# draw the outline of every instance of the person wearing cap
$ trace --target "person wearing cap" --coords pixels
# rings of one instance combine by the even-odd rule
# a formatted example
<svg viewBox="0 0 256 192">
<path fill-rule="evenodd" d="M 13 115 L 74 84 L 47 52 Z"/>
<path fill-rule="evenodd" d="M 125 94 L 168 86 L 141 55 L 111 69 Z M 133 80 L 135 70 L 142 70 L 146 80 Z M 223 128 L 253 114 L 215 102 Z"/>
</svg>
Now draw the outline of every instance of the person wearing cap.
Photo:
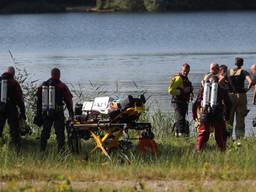
<svg viewBox="0 0 256 192">
<path fill-rule="evenodd" d="M 189 124 L 186 119 L 186 115 L 188 110 L 188 105 L 191 98 L 192 100 L 193 94 L 193 88 L 192 84 L 188 78 L 188 75 L 190 71 L 190 65 L 186 63 L 182 65 L 180 73 L 177 74 L 172 77 L 170 81 L 168 89 L 168 93 L 172 96 L 172 100 L 171 101 L 173 105 L 175 113 L 175 129 L 176 127 L 175 134 L 177 136 L 189 136 Z"/>
<path fill-rule="evenodd" d="M 233 127 L 234 122 L 234 118 L 236 115 L 236 126 L 235 124 L 236 138 L 238 139 L 245 136 L 245 116 L 246 116 L 248 112 L 247 105 L 247 99 L 246 92 L 250 89 L 253 84 L 253 82 L 248 72 L 242 68 L 244 62 L 243 58 L 237 57 L 235 59 L 235 63 L 236 67 L 231 69 L 228 71 L 229 93 L 232 105 L 230 116 L 230 123 Z M 248 83 L 248 87 L 246 89 L 245 86 L 245 79 Z"/>
<path fill-rule="evenodd" d="M 51 78 L 46 81 L 38 88 L 37 95 L 37 111 L 35 119 L 36 124 L 43 127 L 41 134 L 40 143 L 40 151 L 46 151 L 47 141 L 50 137 L 51 129 L 52 125 L 54 125 L 56 137 L 57 138 L 58 150 L 59 152 L 63 152 L 65 148 L 65 124 L 64 107 L 64 103 L 65 103 L 69 113 L 69 119 L 73 119 L 74 116 L 73 107 L 72 95 L 67 85 L 60 80 L 60 70 L 57 68 L 53 68 L 51 71 Z M 56 91 L 51 91 L 54 89 Z M 40 121 L 37 120 L 40 119 Z"/>
<path fill-rule="evenodd" d="M 15 78 L 15 68 L 11 66 L 9 67 L 8 67 L 7 71 L 2 74 L 0 78 L 1 83 L 0 84 L 1 89 L 0 90 L 1 99 L 0 104 L 0 138 L 2 135 L 3 129 L 5 125 L 6 120 L 8 121 L 10 132 L 11 138 L 12 136 L 12 141 L 16 149 L 19 151 L 21 146 L 20 131 L 19 122 L 19 118 L 26 120 L 26 114 L 23 96 L 23 93 L 21 87 L 19 83 Z M 4 82 L 6 82 L 6 86 L 5 87 Z"/>
</svg>

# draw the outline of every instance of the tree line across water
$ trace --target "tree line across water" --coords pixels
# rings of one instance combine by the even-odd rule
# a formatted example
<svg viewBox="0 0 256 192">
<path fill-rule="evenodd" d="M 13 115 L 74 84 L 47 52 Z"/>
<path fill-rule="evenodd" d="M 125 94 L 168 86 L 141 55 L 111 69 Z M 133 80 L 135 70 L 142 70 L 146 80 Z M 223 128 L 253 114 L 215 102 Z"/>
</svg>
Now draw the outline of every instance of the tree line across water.
<svg viewBox="0 0 256 192">
<path fill-rule="evenodd" d="M 252 10 L 256 9 L 256 1 L 250 0 L 199 0 L 0 0 L 0 13 L 32 13 L 55 12 L 66 12 L 68 7 L 77 7 L 81 6 L 90 7 L 96 7 L 96 10 L 128 11 L 135 11 L 133 12 L 142 11 L 173 11 L 196 10 Z"/>
</svg>

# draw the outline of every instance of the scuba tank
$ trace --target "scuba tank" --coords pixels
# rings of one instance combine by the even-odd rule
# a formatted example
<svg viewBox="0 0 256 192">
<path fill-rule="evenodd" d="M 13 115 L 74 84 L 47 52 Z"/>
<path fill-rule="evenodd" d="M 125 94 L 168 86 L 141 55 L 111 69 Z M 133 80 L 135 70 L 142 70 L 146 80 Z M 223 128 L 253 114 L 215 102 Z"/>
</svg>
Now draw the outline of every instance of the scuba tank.
<svg viewBox="0 0 256 192">
<path fill-rule="evenodd" d="M 49 107 L 47 116 L 51 118 L 54 118 L 55 114 L 56 111 L 54 110 L 56 109 L 55 106 L 55 86 L 49 85 L 49 93 L 48 97 L 49 95 L 48 101 L 49 99 L 49 105 L 48 105 Z"/>
<path fill-rule="evenodd" d="M 1 103 L 2 103 L 6 104 L 7 102 L 7 80 L 3 79 L 1 81 L 1 98 L 0 99 Z"/>
<path fill-rule="evenodd" d="M 49 85 L 49 87 L 47 82 L 45 82 L 42 86 L 42 114 L 43 114 L 49 117 L 53 117 L 55 112 L 55 86 Z"/>
<path fill-rule="evenodd" d="M 214 106 L 216 106 L 217 102 L 218 87 L 218 83 L 217 82 L 213 82 L 211 86 L 211 90 L 210 105 L 212 109 Z"/>
<path fill-rule="evenodd" d="M 207 108 L 210 104 L 210 95 L 211 91 L 210 88 L 211 90 L 210 83 L 208 80 L 206 83 L 205 81 L 204 87 L 203 98 L 203 102 L 202 104 L 203 108 Z"/>
<path fill-rule="evenodd" d="M 55 86 L 51 86 L 50 84 L 49 89 L 49 110 L 55 110 Z"/>
<path fill-rule="evenodd" d="M 49 89 L 48 91 L 48 86 L 43 85 L 42 88 L 42 112 L 46 112 L 48 109 L 49 100 L 48 99 L 49 95 L 48 97 L 49 93 L 48 95 Z"/>
</svg>

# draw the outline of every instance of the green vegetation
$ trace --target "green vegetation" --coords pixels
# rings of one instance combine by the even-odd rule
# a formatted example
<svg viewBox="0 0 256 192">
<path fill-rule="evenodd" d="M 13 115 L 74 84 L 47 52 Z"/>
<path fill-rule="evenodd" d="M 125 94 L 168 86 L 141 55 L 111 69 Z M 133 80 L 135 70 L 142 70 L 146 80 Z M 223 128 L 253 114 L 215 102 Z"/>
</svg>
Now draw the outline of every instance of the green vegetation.
<svg viewBox="0 0 256 192">
<path fill-rule="evenodd" d="M 144 10 L 144 6 L 143 1 L 139 0 L 110 0 L 106 1 L 98 0 L 97 3 L 99 2 L 103 4 L 104 4 L 103 8 L 108 9 L 113 9 L 119 11 L 134 11 L 134 10 L 138 11 L 142 11 Z"/>
<path fill-rule="evenodd" d="M 166 10 L 166 7 L 164 3 L 162 2 L 164 1 L 154 0 L 144 0 L 144 5 L 146 10 L 150 12 L 153 12 Z"/>
<path fill-rule="evenodd" d="M 218 0 L 213 0 L 209 1 L 201 0 L 121 0 L 97 0 L 97 4 L 98 3 L 104 4 L 103 8 L 108 8 L 112 9 L 113 8 L 118 11 L 140 11 L 144 10 L 149 11 L 169 11 L 190 10 L 222 10 L 245 9 L 255 9 L 256 7 L 256 2 L 249 0 L 224 0 L 226 1 Z"/>
<path fill-rule="evenodd" d="M 65 154 L 57 154 L 55 150 L 55 143 L 52 137 L 47 155 L 38 152 L 37 143 L 33 138 L 26 140 L 24 150 L 20 156 L 10 150 L 8 144 L 2 144 L 0 148 L 0 183 L 6 183 L 5 189 L 18 191 L 27 186 L 28 191 L 34 189 L 38 189 L 42 191 L 46 188 L 61 191 L 71 191 L 71 188 L 78 190 L 93 189 L 93 185 L 87 185 L 86 183 L 100 182 L 96 187 L 97 191 L 103 191 L 99 189 L 110 189 L 106 191 L 109 191 L 120 188 L 119 182 L 125 181 L 121 188 L 127 187 L 127 191 L 137 191 L 133 189 L 139 182 L 145 185 L 143 188 L 150 189 L 151 184 L 159 182 L 168 186 L 168 182 L 176 182 L 180 191 L 203 191 L 208 190 L 207 186 L 202 185 L 206 179 L 209 183 L 209 191 L 217 191 L 221 188 L 226 191 L 242 191 L 248 187 L 248 191 L 255 191 L 256 167 L 255 161 L 256 155 L 255 140 L 249 139 L 234 143 L 229 142 L 227 151 L 223 153 L 217 150 L 212 136 L 208 148 L 202 153 L 197 155 L 194 151 L 195 138 L 186 139 L 182 138 L 166 137 L 157 140 L 159 147 L 159 151 L 157 159 L 150 156 L 142 156 L 134 149 L 129 155 L 132 161 L 131 165 L 122 161 L 113 153 L 113 162 L 110 162 L 99 153 L 92 155 L 88 152 L 93 147 L 91 143 L 84 144 L 82 153 L 79 155 L 73 155 L 67 151 Z M 78 186 L 85 182 L 82 189 Z M 243 185 L 247 182 L 247 187 Z"/>
</svg>

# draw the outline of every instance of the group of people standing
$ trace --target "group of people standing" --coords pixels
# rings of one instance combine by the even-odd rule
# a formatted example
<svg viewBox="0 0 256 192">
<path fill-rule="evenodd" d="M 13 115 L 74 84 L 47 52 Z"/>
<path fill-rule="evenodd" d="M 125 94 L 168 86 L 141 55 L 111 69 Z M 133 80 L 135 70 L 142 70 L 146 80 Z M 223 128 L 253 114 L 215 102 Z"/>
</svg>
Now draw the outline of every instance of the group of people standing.
<svg viewBox="0 0 256 192">
<path fill-rule="evenodd" d="M 229 70 L 226 65 L 211 64 L 209 73 L 205 75 L 202 81 L 196 98 L 193 104 L 192 110 L 193 118 L 197 123 L 197 140 L 196 149 L 198 152 L 202 150 L 209 138 L 210 133 L 214 130 L 217 144 L 221 150 L 225 150 L 226 145 L 226 141 L 229 135 L 227 129 L 227 124 L 233 127 L 234 121 L 234 117 L 236 117 L 235 129 L 237 138 L 245 137 L 245 118 L 248 112 L 247 105 L 247 98 L 246 93 L 254 84 L 253 80 L 248 72 L 242 68 L 244 62 L 243 58 L 237 57 L 235 60 L 235 67 Z M 40 144 L 40 150 L 45 152 L 48 138 L 50 137 L 51 128 L 54 124 L 55 132 L 57 137 L 58 151 L 64 151 L 65 147 L 65 119 L 64 112 L 66 104 L 71 121 L 74 117 L 72 95 L 67 85 L 60 80 L 60 71 L 57 67 L 51 70 L 51 77 L 39 86 L 37 92 L 37 111 L 34 119 L 34 123 L 43 128 L 41 133 Z M 14 146 L 19 151 L 21 147 L 19 120 L 26 120 L 26 111 L 21 87 L 19 83 L 15 78 L 15 67 L 9 67 L 0 77 L 0 137 L 2 137 L 3 130 L 6 120 L 8 120 L 9 127 Z M 172 95 L 172 103 L 174 108 L 176 120 L 175 125 L 176 130 L 175 133 L 176 137 L 189 136 L 189 124 L 186 118 L 189 102 L 193 100 L 193 86 L 188 77 L 190 70 L 190 65 L 186 63 L 182 65 L 180 73 L 174 75 L 171 79 L 168 89 L 169 94 Z M 256 64 L 251 66 L 251 73 L 256 75 Z M 253 103 L 256 104 L 256 90 L 254 90 Z M 249 84 L 245 88 L 245 81 Z"/>
<path fill-rule="evenodd" d="M 56 139 L 57 137 L 58 151 L 62 153 L 65 149 L 65 128 L 64 103 L 69 111 L 69 118 L 72 120 L 74 117 L 72 95 L 67 85 L 60 80 L 60 70 L 57 68 L 53 68 L 51 71 L 51 76 L 48 80 L 44 82 L 39 86 L 36 94 L 37 106 L 36 114 L 34 119 L 34 123 L 41 127 L 42 126 L 40 141 L 40 151 L 46 151 L 47 141 L 50 138 L 51 128 L 54 124 Z M 20 124 L 20 120 L 26 120 L 26 113 L 22 89 L 19 83 L 15 78 L 15 68 L 11 66 L 0 76 L 0 137 L 2 137 L 3 130 L 7 119 L 9 125 L 10 133 L 14 146 L 17 151 L 20 151 L 21 147 Z"/>
<path fill-rule="evenodd" d="M 227 125 L 233 127 L 234 123 L 234 118 L 236 119 L 235 128 L 236 134 L 236 138 L 240 138 L 245 136 L 245 117 L 249 111 L 247 108 L 247 92 L 255 83 L 248 72 L 242 68 L 244 62 L 243 58 L 237 57 L 235 60 L 235 67 L 230 69 L 225 65 L 219 65 L 215 63 L 211 64 L 209 73 L 206 74 L 201 82 L 197 96 L 192 107 L 192 112 L 193 120 L 196 120 L 197 136 L 196 150 L 200 152 L 208 141 L 210 133 L 213 131 L 215 132 L 215 139 L 218 146 L 221 150 L 225 150 L 227 137 L 230 136 L 227 129 Z M 176 121 L 175 126 L 175 136 L 189 136 L 189 124 L 186 118 L 189 102 L 193 100 L 193 88 L 192 84 L 188 78 L 190 68 L 189 64 L 183 64 L 180 72 L 171 78 L 168 90 L 169 94 L 172 95 L 172 104 L 174 108 Z M 256 73 L 256 64 L 251 66 L 251 72 L 254 76 Z M 253 102 L 255 105 L 256 92 L 254 90 Z M 247 87 L 245 87 L 245 81 L 247 81 Z"/>
</svg>

